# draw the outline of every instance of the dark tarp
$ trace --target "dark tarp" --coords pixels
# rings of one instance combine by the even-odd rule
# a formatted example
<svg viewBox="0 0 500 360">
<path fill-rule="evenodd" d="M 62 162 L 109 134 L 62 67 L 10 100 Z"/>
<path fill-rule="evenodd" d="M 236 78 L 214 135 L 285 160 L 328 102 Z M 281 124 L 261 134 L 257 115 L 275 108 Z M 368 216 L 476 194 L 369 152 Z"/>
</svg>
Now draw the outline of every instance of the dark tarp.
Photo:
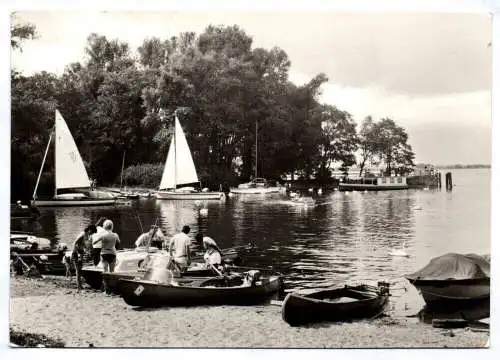
<svg viewBox="0 0 500 360">
<path fill-rule="evenodd" d="M 463 254 L 449 253 L 444 255 L 434 258 L 422 269 L 412 274 L 405 276 L 411 280 L 445 280 L 452 279 L 456 280 L 490 278 L 490 255 L 483 256 L 472 254 Z"/>
</svg>

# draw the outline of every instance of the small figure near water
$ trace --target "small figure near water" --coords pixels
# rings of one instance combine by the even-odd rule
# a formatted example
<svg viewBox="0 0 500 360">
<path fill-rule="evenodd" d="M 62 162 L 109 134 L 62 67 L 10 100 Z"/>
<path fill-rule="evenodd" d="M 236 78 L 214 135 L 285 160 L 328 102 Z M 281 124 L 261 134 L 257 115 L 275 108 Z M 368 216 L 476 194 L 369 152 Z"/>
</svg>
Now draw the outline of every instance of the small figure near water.
<svg viewBox="0 0 500 360">
<path fill-rule="evenodd" d="M 83 264 L 83 258 L 85 254 L 86 245 L 90 240 L 91 235 L 97 232 L 96 225 L 88 225 L 77 237 L 73 244 L 71 255 L 71 262 L 75 269 L 76 275 L 77 286 L 78 290 L 82 289 L 81 271 Z"/>
</svg>

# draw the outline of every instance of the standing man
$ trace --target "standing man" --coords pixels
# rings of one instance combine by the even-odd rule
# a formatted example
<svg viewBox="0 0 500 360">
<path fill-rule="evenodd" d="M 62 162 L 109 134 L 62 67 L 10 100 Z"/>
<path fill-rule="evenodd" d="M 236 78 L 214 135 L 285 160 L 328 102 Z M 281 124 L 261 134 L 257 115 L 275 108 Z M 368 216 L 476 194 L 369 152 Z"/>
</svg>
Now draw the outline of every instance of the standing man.
<svg viewBox="0 0 500 360">
<path fill-rule="evenodd" d="M 83 259 L 85 252 L 86 248 L 86 244 L 89 240 L 92 235 L 96 233 L 97 229 L 96 229 L 95 225 L 88 225 L 77 237 L 73 245 L 71 256 L 71 261 L 75 269 L 76 273 L 76 278 L 78 291 L 82 289 L 81 271 L 83 264 Z"/>
<path fill-rule="evenodd" d="M 104 217 L 100 217 L 96 224 L 96 226 L 97 232 L 91 236 L 92 241 L 91 244 L 91 253 L 93 261 L 94 266 L 98 265 L 100 261 L 100 257 L 102 245 L 102 242 L 100 237 L 98 237 L 99 234 L 104 231 L 103 224 L 108 219 Z"/>
<path fill-rule="evenodd" d="M 171 239 L 169 245 L 169 253 L 174 263 L 179 269 L 182 273 L 189 265 L 191 260 L 190 257 L 190 247 L 191 241 L 188 235 L 190 231 L 190 227 L 186 224 L 182 229 L 181 233 L 174 235 Z"/>
<path fill-rule="evenodd" d="M 118 235 L 113 232 L 113 222 L 108 219 L 103 222 L 103 231 L 96 236 L 96 240 L 99 241 L 100 240 L 102 245 L 101 252 L 101 259 L 103 266 L 103 272 L 114 272 L 116 261 L 116 250 L 120 244 L 120 240 Z M 103 280 L 104 290 L 107 294 L 108 292 L 107 281 Z"/>
</svg>

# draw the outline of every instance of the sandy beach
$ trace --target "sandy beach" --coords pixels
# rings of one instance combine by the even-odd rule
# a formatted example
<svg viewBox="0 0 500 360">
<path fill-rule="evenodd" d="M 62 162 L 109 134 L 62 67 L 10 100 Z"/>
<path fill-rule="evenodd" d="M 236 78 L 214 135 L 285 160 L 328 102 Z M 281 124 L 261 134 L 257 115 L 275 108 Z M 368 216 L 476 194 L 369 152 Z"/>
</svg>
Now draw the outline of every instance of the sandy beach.
<svg viewBox="0 0 500 360">
<path fill-rule="evenodd" d="M 66 347 L 103 347 L 228 348 L 470 348 L 486 347 L 490 332 L 478 332 L 471 329 L 439 329 L 419 322 L 418 318 L 386 317 L 375 320 L 350 323 L 327 323 L 295 328 L 290 326 L 281 319 L 281 307 L 274 305 L 266 305 L 247 307 L 227 306 L 149 309 L 135 309 L 129 306 L 118 296 L 111 296 L 86 288 L 78 293 L 74 282 L 70 283 L 62 278 L 29 279 L 18 276 L 11 278 L 10 293 L 10 326 L 11 330 L 45 335 L 64 343 Z"/>
</svg>

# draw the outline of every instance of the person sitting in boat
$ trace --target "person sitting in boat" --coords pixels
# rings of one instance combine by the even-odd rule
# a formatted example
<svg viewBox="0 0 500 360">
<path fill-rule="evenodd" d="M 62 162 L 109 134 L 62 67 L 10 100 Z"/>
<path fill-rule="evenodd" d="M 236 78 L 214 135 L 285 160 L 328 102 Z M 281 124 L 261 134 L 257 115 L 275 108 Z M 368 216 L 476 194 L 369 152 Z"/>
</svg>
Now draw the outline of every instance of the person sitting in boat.
<svg viewBox="0 0 500 360">
<path fill-rule="evenodd" d="M 148 246 L 156 247 L 159 249 L 163 249 L 166 244 L 166 237 L 161 230 L 158 225 L 152 225 L 149 231 L 140 235 L 135 242 L 135 246 L 139 248 L 140 247 L 144 247 Z"/>
<path fill-rule="evenodd" d="M 191 261 L 191 257 L 190 250 L 191 241 L 188 235 L 190 231 L 190 227 L 188 225 L 184 225 L 180 233 L 173 236 L 169 243 L 169 253 L 172 260 L 173 265 L 177 268 L 182 272 L 188 267 Z"/>
<path fill-rule="evenodd" d="M 212 238 L 205 236 L 203 239 L 203 245 L 205 250 L 204 259 L 207 268 L 211 268 L 213 265 L 217 268 L 222 265 L 222 253 L 220 249 L 216 243 Z"/>
</svg>

